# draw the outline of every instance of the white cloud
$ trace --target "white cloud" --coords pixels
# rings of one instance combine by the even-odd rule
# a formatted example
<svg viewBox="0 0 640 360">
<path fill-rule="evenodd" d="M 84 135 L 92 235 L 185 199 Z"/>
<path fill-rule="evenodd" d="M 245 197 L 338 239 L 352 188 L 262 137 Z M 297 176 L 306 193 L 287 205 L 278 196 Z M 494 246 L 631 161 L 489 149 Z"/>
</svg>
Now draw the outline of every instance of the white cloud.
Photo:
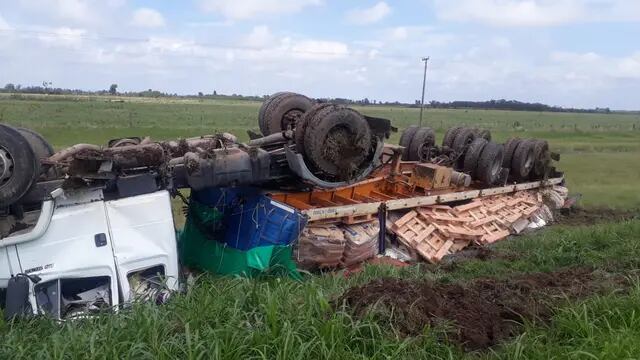
<svg viewBox="0 0 640 360">
<path fill-rule="evenodd" d="M 83 36 L 86 36 L 87 31 L 83 29 L 64 27 L 60 27 L 38 35 L 38 39 L 48 46 L 52 46 L 68 48 L 81 48 L 83 41 Z"/>
<path fill-rule="evenodd" d="M 640 21 L 640 1 L 634 0 L 599 0 L 589 1 L 567 0 L 461 0 L 457 1 L 441 0 L 434 0 L 438 17 L 445 20 L 465 22 L 473 22 L 496 26 L 555 26 L 573 23 L 588 22 L 625 21 Z"/>
<path fill-rule="evenodd" d="M 347 13 L 347 20 L 351 23 L 359 25 L 363 25 L 372 24 L 377 22 L 381 20 L 390 14 L 392 10 L 390 6 L 385 2 L 381 1 L 371 7 L 362 9 L 359 8 L 351 10 Z"/>
<path fill-rule="evenodd" d="M 296 13 L 309 6 L 320 5 L 324 2 L 321 0 L 200 0 L 201 7 L 206 11 L 219 14 L 228 19 L 237 20 L 242 20 L 256 18 L 265 15 L 275 15 Z"/>
<path fill-rule="evenodd" d="M 327 60 L 345 58 L 349 53 L 348 45 L 344 43 L 335 41 L 307 40 L 302 40 L 293 45 L 291 49 L 293 56 L 300 59 Z"/>
<path fill-rule="evenodd" d="M 142 27 L 150 28 L 161 27 L 165 25 L 165 20 L 162 14 L 156 10 L 149 8 L 139 8 L 134 12 L 132 17 L 131 24 L 135 26 Z"/>
<path fill-rule="evenodd" d="M 88 0 L 42 0 L 38 1 L 26 0 L 19 0 L 20 5 L 30 10 L 52 16 L 60 20 L 77 22 L 78 23 L 88 23 L 93 21 L 97 18 L 97 14 L 93 9 L 93 4 Z"/>
<path fill-rule="evenodd" d="M 0 30 L 11 30 L 12 28 L 0 14 Z"/>
<path fill-rule="evenodd" d="M 267 26 L 262 25 L 260 26 L 255 26 L 252 30 L 250 34 L 245 37 L 244 42 L 245 45 L 250 47 L 261 48 L 272 45 L 276 41 L 275 37 Z"/>
</svg>

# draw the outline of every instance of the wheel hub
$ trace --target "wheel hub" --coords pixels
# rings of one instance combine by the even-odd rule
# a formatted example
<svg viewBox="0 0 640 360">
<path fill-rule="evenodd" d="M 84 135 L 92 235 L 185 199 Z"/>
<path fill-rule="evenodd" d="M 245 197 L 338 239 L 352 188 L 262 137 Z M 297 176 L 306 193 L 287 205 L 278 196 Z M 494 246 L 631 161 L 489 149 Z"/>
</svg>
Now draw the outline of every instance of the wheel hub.
<svg viewBox="0 0 640 360">
<path fill-rule="evenodd" d="M 13 160 L 11 156 L 4 148 L 0 147 L 0 185 L 4 184 L 13 174 L 13 170 L 14 166 Z"/>
</svg>

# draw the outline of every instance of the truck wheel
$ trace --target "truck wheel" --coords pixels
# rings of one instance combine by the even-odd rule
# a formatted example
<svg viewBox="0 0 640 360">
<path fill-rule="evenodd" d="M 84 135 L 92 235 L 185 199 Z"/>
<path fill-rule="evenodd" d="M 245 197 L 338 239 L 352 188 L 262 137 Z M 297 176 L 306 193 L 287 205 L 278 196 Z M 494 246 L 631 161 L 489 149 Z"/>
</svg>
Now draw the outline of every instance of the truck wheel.
<svg viewBox="0 0 640 360">
<path fill-rule="evenodd" d="M 409 147 L 408 159 L 411 161 L 417 161 L 421 160 L 421 150 L 424 146 L 431 148 L 435 143 L 435 134 L 432 128 L 426 127 L 422 127 L 417 130 L 413 136 L 410 142 Z"/>
<path fill-rule="evenodd" d="M 502 167 L 504 153 L 503 146 L 489 141 L 484 147 L 480 156 L 476 170 L 478 179 L 483 183 L 487 185 L 493 185 L 499 178 Z"/>
<path fill-rule="evenodd" d="M 536 178 L 544 178 L 546 174 L 550 159 L 549 149 L 548 142 L 544 140 L 535 140 L 534 147 L 534 160 L 533 173 Z"/>
<path fill-rule="evenodd" d="M 265 125 L 264 119 L 266 110 L 272 102 L 281 96 L 285 94 L 293 94 L 290 92 L 277 92 L 268 97 L 262 104 L 259 110 L 258 119 L 258 124 L 261 132 L 264 136 L 268 131 L 268 129 Z"/>
<path fill-rule="evenodd" d="M 517 138 L 510 138 L 504 145 L 504 157 L 502 166 L 505 168 L 511 168 L 511 164 L 514 152 L 521 140 L 521 139 Z"/>
<path fill-rule="evenodd" d="M 38 163 L 29 143 L 18 131 L 13 128 L 6 125 L 0 124 L 0 206 L 7 206 L 12 204 L 19 200 L 28 190 L 38 175 Z"/>
<path fill-rule="evenodd" d="M 469 147 L 465 156 L 464 160 L 463 171 L 468 174 L 475 179 L 477 175 L 477 169 L 480 156 L 484 148 L 488 141 L 483 138 L 478 137 L 474 140 Z"/>
<path fill-rule="evenodd" d="M 296 149 L 298 153 L 302 154 L 303 156 L 307 156 L 306 151 L 304 140 L 306 130 L 308 124 L 312 122 L 318 112 L 327 107 L 334 106 L 330 103 L 320 103 L 314 105 L 307 111 L 303 115 L 296 124 L 294 135 L 294 140 L 296 145 Z"/>
<path fill-rule="evenodd" d="M 409 160 L 409 149 L 411 141 L 413 137 L 419 128 L 417 125 L 412 125 L 408 127 L 402 132 L 399 142 L 399 145 L 404 147 L 403 153 L 402 156 L 402 160 Z"/>
<path fill-rule="evenodd" d="M 340 180 L 349 180 L 359 169 L 371 150 L 371 132 L 367 122 L 361 114 L 352 109 L 336 105 L 322 108 L 306 125 L 304 144 L 306 148 L 306 153 L 313 166 L 326 174 Z"/>
<path fill-rule="evenodd" d="M 473 142 L 476 137 L 476 133 L 472 129 L 466 128 L 461 128 L 457 133 L 452 144 L 452 148 L 459 153 L 463 153 L 465 148 Z"/>
<path fill-rule="evenodd" d="M 512 164 L 511 171 L 514 175 L 517 180 L 524 180 L 528 179 L 535 162 L 534 155 L 534 142 L 530 139 L 524 139 L 526 140 L 521 140 L 516 148 L 512 158 Z"/>
<path fill-rule="evenodd" d="M 452 127 L 447 130 L 444 136 L 442 144 L 443 147 L 447 147 L 452 148 L 454 140 L 455 140 L 457 133 L 464 127 Z"/>
<path fill-rule="evenodd" d="M 55 177 L 50 165 L 43 165 L 40 160 L 50 158 L 54 153 L 53 147 L 38 133 L 32 130 L 24 128 L 15 128 L 25 139 L 30 145 L 36 159 L 37 167 L 38 167 L 37 174 L 49 179 Z"/>
<path fill-rule="evenodd" d="M 268 100 L 264 109 L 259 112 L 259 124 L 261 131 L 265 136 L 294 128 L 296 120 L 300 118 L 304 113 L 312 107 L 313 103 L 310 99 L 303 95 L 292 93 L 277 94 L 274 99 Z M 262 117 L 260 117 L 261 112 Z"/>
</svg>

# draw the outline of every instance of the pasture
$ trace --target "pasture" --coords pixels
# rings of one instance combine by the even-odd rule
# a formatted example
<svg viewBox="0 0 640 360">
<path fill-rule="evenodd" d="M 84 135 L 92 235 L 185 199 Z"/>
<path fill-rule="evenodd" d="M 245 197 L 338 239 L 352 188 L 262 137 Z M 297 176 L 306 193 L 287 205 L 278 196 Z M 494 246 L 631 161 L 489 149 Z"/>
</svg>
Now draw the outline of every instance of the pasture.
<svg viewBox="0 0 640 360">
<path fill-rule="evenodd" d="M 435 128 L 439 143 L 446 128 L 465 123 L 490 129 L 498 142 L 512 136 L 545 138 L 562 157 L 558 167 L 565 172 L 571 192 L 583 193 L 582 203 L 590 213 L 580 225 L 560 224 L 492 246 L 487 256 L 469 257 L 438 265 L 421 264 L 403 268 L 367 265 L 361 273 L 344 273 L 306 274 L 303 282 L 277 278 L 251 280 L 202 276 L 186 295 L 177 296 L 166 305 L 137 304 L 115 316 L 108 314 L 91 319 L 59 323 L 42 317 L 10 324 L 0 320 L 0 358 L 107 359 L 459 359 L 610 359 L 637 358 L 640 354 L 640 282 L 638 270 L 640 266 L 640 220 L 628 219 L 640 205 L 640 115 L 620 115 L 431 109 L 425 111 L 424 124 Z M 461 285 L 484 279 L 510 279 L 527 273 L 560 271 L 568 268 L 591 272 L 604 279 L 604 289 L 586 291 L 583 297 L 548 296 L 551 312 L 527 321 L 508 340 L 490 348 L 468 351 L 452 339 L 450 323 L 425 327 L 420 334 L 406 334 L 397 325 L 396 314 L 381 306 L 365 316 L 356 315 L 339 298 L 349 289 L 383 277 Z M 246 129 L 255 128 L 259 103 L 245 101 L 140 99 L 97 97 L 20 96 L 0 95 L 0 122 L 31 128 L 42 133 L 58 149 L 80 142 L 104 144 L 110 138 L 147 135 L 158 140 L 229 131 L 247 140 Z M 377 106 L 357 107 L 364 114 L 389 118 L 400 129 L 417 122 L 419 109 Z M 598 218 L 598 207 L 622 208 L 627 215 Z M 529 287 L 515 289 L 528 297 Z M 625 286 L 609 288 L 617 282 L 621 278 Z M 397 142 L 398 133 L 390 141 Z"/>
<path fill-rule="evenodd" d="M 427 109 L 424 114 L 424 124 L 436 129 L 438 143 L 448 127 L 463 124 L 490 129 L 495 140 L 501 142 L 512 136 L 541 138 L 549 141 L 552 149 L 563 156 L 558 167 L 565 171 L 570 188 L 574 192 L 583 194 L 583 204 L 592 207 L 640 207 L 640 193 L 637 189 L 640 181 L 640 114 L 592 114 L 475 110 Z M 257 115 L 260 102 L 219 100 L 97 97 L 40 96 L 0 94 L 0 122 L 31 128 L 41 133 L 58 149 L 80 142 L 102 144 L 113 138 L 131 136 L 150 136 L 156 139 L 167 139 L 202 135 L 225 131 L 233 133 L 242 140 L 247 140 L 246 129 L 257 129 Z M 354 107 L 364 114 L 392 119 L 393 125 L 401 129 L 418 122 L 420 109 L 383 106 Z M 396 143 L 399 137 L 397 132 L 389 141 Z"/>
</svg>

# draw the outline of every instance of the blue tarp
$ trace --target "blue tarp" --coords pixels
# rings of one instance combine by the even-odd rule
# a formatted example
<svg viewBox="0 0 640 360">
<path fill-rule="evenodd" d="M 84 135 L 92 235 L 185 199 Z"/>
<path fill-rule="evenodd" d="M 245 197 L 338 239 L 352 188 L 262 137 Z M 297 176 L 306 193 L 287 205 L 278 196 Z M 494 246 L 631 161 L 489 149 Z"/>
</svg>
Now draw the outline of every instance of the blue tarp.
<svg viewBox="0 0 640 360">
<path fill-rule="evenodd" d="M 240 187 L 242 188 L 212 188 L 192 192 L 192 199 L 204 205 L 214 208 L 223 214 L 223 221 L 216 224 L 214 229 L 206 229 L 208 234 L 215 234 L 214 238 L 232 248 L 245 251 L 256 247 L 277 245 L 282 246 L 290 245 L 295 241 L 306 224 L 306 219 L 298 210 L 272 200 L 254 188 Z"/>
</svg>

